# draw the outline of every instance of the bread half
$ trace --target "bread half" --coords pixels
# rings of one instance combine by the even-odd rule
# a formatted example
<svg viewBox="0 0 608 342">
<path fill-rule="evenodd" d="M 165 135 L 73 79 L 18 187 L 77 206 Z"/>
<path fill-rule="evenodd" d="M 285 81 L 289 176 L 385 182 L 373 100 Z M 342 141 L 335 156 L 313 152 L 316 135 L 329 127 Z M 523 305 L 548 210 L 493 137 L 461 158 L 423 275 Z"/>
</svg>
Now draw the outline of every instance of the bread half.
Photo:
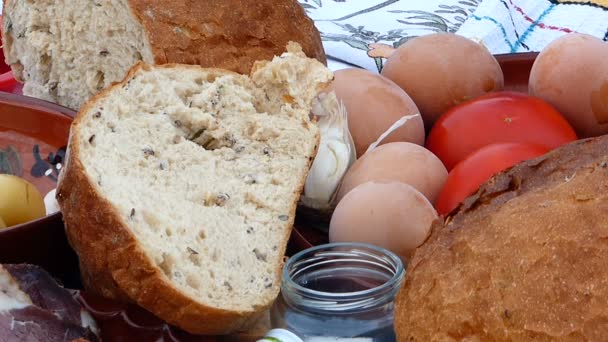
<svg viewBox="0 0 608 342">
<path fill-rule="evenodd" d="M 398 341 L 608 341 L 608 274 L 606 266 L 608 258 L 608 158 L 608 135 L 570 143 L 535 159 L 523 162 L 493 177 L 446 218 L 446 222 L 435 221 L 430 237 L 416 252 L 408 267 L 408 276 L 396 300 L 395 327 Z"/>
<path fill-rule="evenodd" d="M 128 298 L 170 323 L 195 334 L 223 334 L 245 328 L 270 306 L 280 290 L 281 268 L 299 197 L 319 140 L 319 131 L 310 114 L 313 97 L 333 79 L 333 74 L 317 60 L 307 58 L 297 44 L 290 44 L 286 53 L 272 61 L 256 64 L 250 77 L 222 70 L 182 65 L 155 66 L 140 64 L 131 70 L 125 80 L 96 96 L 78 114 L 71 129 L 67 160 L 59 181 L 57 197 L 62 210 L 70 243 L 80 257 L 81 272 L 87 289 L 111 298 Z"/>
<path fill-rule="evenodd" d="M 5 57 L 17 78 L 24 82 L 24 94 L 60 104 L 76 110 L 92 96 L 113 83 L 122 80 L 130 68 L 140 61 L 152 64 L 180 63 L 222 68 L 247 74 L 256 60 L 268 60 L 284 51 L 285 45 L 290 41 L 298 42 L 309 57 L 318 58 L 322 63 L 326 60 L 319 32 L 296 0 L 207 0 L 203 1 L 181 0 L 162 1 L 156 0 L 75 0 L 29 1 L 5 0 L 3 8 L 3 37 Z"/>
</svg>

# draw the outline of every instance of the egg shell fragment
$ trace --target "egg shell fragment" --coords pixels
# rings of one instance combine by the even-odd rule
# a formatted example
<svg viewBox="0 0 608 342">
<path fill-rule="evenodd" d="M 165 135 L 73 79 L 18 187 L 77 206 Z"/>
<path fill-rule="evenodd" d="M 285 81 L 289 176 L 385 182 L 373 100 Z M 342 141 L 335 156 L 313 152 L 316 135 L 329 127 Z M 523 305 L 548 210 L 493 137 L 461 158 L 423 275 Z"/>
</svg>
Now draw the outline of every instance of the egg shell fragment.
<svg viewBox="0 0 608 342">
<path fill-rule="evenodd" d="M 361 242 L 373 244 L 387 249 L 397 254 L 404 260 L 408 260 L 416 249 L 426 240 L 430 232 L 431 224 L 439 217 L 429 201 L 418 191 L 409 185 L 401 183 L 382 183 L 368 182 L 358 186 L 346 195 L 342 201 L 337 205 L 330 222 L 329 238 L 331 242 Z"/>
<path fill-rule="evenodd" d="M 445 112 L 453 106 L 462 102 L 487 93 L 504 89 L 504 77 L 500 66 L 492 54 L 483 46 L 467 38 L 452 33 L 436 33 L 417 37 L 408 41 L 399 47 L 388 59 L 381 74 L 392 80 L 409 94 L 420 110 L 423 117 L 426 128 L 430 129 L 435 121 Z"/>
<path fill-rule="evenodd" d="M 431 203 L 435 202 L 448 175 L 446 168 L 439 158 L 425 148 L 415 144 L 404 142 L 393 142 L 375 148 L 356 161 L 347 172 L 344 177 L 337 196 L 338 201 L 342 200 L 346 194 L 356 187 L 366 182 L 373 181 L 379 183 L 401 182 L 410 185 L 422 193 Z"/>
<path fill-rule="evenodd" d="M 542 99 L 554 106 L 569 122 L 574 128 L 580 138 L 594 137 L 608 133 L 608 44 L 600 39 L 590 35 L 577 33 L 571 33 L 558 38 L 544 48 L 535 61 L 531 70 L 529 82 L 529 93 Z"/>
<path fill-rule="evenodd" d="M 382 76 L 363 69 L 350 68 L 336 71 L 334 80 L 327 91 L 334 90 L 339 100 L 343 101 L 348 113 L 349 129 L 354 141 L 358 157 L 364 154 L 370 145 L 374 142 L 396 122 L 404 116 L 419 114 L 418 107 L 406 92 L 390 80 Z M 396 142 L 401 141 L 424 145 L 425 139 L 425 131 L 423 122 L 421 117 L 416 117 L 409 121 L 403 126 L 391 133 L 382 143 Z"/>
</svg>

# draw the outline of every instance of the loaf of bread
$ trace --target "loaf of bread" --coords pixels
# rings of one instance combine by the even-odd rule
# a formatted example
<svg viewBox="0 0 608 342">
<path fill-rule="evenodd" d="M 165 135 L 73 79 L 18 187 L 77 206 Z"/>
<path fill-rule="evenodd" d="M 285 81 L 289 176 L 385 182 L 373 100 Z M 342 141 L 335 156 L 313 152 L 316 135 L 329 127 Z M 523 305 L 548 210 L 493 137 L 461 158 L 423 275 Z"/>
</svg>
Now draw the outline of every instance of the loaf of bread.
<svg viewBox="0 0 608 342">
<path fill-rule="evenodd" d="M 268 60 L 282 52 L 289 41 L 299 42 L 307 55 L 325 63 L 325 56 L 319 33 L 296 0 L 207 0 L 203 1 L 181 0 L 164 1 L 154 0 L 115 0 L 27 1 L 5 0 L 3 8 L 3 33 L 5 58 L 17 78 L 24 83 L 24 94 L 57 103 L 77 110 L 89 98 L 112 83 L 123 79 L 127 71 L 140 60 L 150 64 L 181 63 L 228 69 L 247 75 L 256 60 Z"/>
<path fill-rule="evenodd" d="M 578 141 L 536 159 L 522 163 L 492 179 L 442 223 L 435 224 L 430 238 L 416 253 L 408 268 L 408 276 L 397 300 L 396 327 L 400 341 L 546 341 L 551 340 L 608 341 L 608 202 L 608 136 Z"/>
<path fill-rule="evenodd" d="M 256 63 L 250 77 L 222 70 L 182 65 L 151 66 L 143 63 L 131 70 L 125 80 L 94 97 L 78 114 L 71 129 L 66 162 L 58 184 L 57 197 L 62 210 L 69 241 L 80 258 L 81 272 L 87 289 L 108 297 L 130 299 L 168 322 L 194 334 L 223 334 L 245 328 L 269 307 L 279 292 L 284 254 L 294 219 L 296 206 L 319 141 L 319 129 L 310 117 L 313 98 L 334 79 L 331 71 L 315 59 L 307 58 L 297 44 L 291 42 L 287 52 L 269 62 Z"/>
</svg>

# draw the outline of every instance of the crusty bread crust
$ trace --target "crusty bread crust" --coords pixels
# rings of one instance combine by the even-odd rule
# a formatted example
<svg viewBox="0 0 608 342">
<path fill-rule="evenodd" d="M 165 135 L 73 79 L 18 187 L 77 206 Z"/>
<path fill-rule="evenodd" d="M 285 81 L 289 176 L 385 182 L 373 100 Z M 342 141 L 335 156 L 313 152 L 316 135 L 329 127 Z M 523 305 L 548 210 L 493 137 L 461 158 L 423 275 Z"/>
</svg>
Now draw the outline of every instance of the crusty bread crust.
<svg viewBox="0 0 608 342">
<path fill-rule="evenodd" d="M 60 176 L 57 192 L 57 198 L 61 206 L 69 242 L 79 256 L 82 277 L 86 289 L 106 297 L 132 301 L 169 323 L 177 326 L 191 333 L 218 335 L 247 330 L 271 306 L 272 301 L 251 311 L 237 311 L 223 310 L 203 305 L 179 291 L 146 255 L 123 219 L 114 207 L 98 193 L 93 185 L 94 181 L 87 174 L 79 158 L 81 141 L 77 138 L 80 123 L 86 113 L 94 107 L 97 101 L 111 93 L 114 87 L 121 87 L 141 69 L 149 68 L 147 64 L 139 62 L 128 74 L 123 81 L 116 83 L 97 95 L 81 108 L 72 125 L 64 169 Z M 292 195 L 289 219 L 284 230 L 279 250 L 285 251 L 290 237 L 298 201 L 306 180 L 305 173 Z M 275 269 L 279 280 L 284 261 L 280 261 Z M 221 74 L 227 74 L 232 72 L 218 69 L 204 69 Z M 274 297 L 279 294 L 280 284 L 273 284 Z M 320 137 L 317 133 L 315 148 L 311 156 L 316 155 Z M 173 68 L 177 64 L 167 64 L 156 68 Z M 202 69 L 198 66 L 178 65 L 183 68 Z M 314 158 L 309 159 L 309 169 Z"/>
<path fill-rule="evenodd" d="M 85 29 L 77 31 L 76 37 L 59 39 L 56 34 L 47 34 L 42 44 L 39 36 L 30 35 L 30 31 L 45 30 L 52 32 L 73 29 L 62 25 L 66 20 L 50 20 L 50 24 L 36 22 L 37 14 L 28 19 L 27 13 L 47 12 L 46 18 L 53 18 L 68 12 L 61 5 L 49 3 L 5 1 L 3 11 L 5 22 L 2 29 L 5 57 L 18 80 L 25 83 L 24 91 L 27 95 L 58 103 L 76 110 L 95 94 L 113 81 L 119 81 L 138 60 L 154 64 L 178 63 L 225 69 L 248 75 L 255 61 L 271 59 L 282 52 L 289 41 L 299 42 L 307 56 L 326 64 L 326 58 L 319 32 L 300 4 L 295 0 L 219 0 L 197 1 L 184 0 L 168 1 L 138 0 L 113 0 L 103 4 L 122 14 L 119 20 L 112 17 L 98 32 L 86 22 L 74 24 L 79 27 L 84 24 Z M 85 6 L 82 15 L 87 18 L 95 13 Z M 89 60 L 88 64 L 72 65 L 74 60 Z M 96 6 L 90 2 L 78 1 L 81 5 Z M 124 33 L 112 34 L 116 30 Z"/>
<path fill-rule="evenodd" d="M 477 340 L 482 341 L 577 340 L 604 341 L 608 339 L 608 278 L 606 267 L 608 256 L 608 191 L 608 135 L 599 138 L 577 141 L 538 158 L 524 162 L 494 177 L 446 218 L 446 223 L 437 222 L 428 241 L 417 250 L 408 268 L 408 276 L 397 300 L 395 323 L 399 341 Z"/>
<path fill-rule="evenodd" d="M 299 42 L 307 56 L 326 64 L 326 58 L 319 32 L 311 19 L 307 16 L 302 7 L 296 0 L 235 0 L 231 1 L 217 0 L 197 1 L 195 6 L 192 1 L 171 1 L 169 10 L 166 2 L 145 0 L 129 0 L 129 4 L 135 16 L 144 27 L 149 39 L 155 59 L 155 64 L 164 64 L 169 62 L 191 64 L 232 70 L 242 74 L 248 74 L 256 60 L 269 60 L 283 52 L 285 47 L 289 41 Z"/>
</svg>

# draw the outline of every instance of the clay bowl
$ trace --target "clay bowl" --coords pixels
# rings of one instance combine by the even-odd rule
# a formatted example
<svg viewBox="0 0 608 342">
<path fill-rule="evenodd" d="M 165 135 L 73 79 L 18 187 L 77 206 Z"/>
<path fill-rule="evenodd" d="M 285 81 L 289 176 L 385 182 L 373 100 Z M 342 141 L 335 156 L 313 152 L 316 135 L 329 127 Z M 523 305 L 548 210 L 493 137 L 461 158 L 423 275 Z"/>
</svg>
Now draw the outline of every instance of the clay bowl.
<svg viewBox="0 0 608 342">
<path fill-rule="evenodd" d="M 8 93 L 0 92 L 0 173 L 14 174 L 23 178 L 34 184 L 43 195 L 56 187 L 57 179 L 63 160 L 71 122 L 75 114 L 72 110 L 44 101 L 28 97 Z M 25 262 L 40 265 L 63 280 L 68 285 L 77 285 L 78 281 L 76 257 L 68 245 L 64 234 L 61 214 L 57 213 L 0 231 L 0 263 L 18 263 Z"/>
<path fill-rule="evenodd" d="M 296 217 L 296 222 L 292 236 L 291 243 L 291 248 L 295 251 L 306 249 L 316 245 L 327 243 L 328 241 L 327 231 L 331 217 L 331 212 L 320 212 L 299 206 Z M 529 76 L 534 61 L 539 53 L 520 53 L 518 54 L 512 54 L 496 55 L 496 58 L 501 66 L 505 80 L 505 89 L 527 93 Z"/>
</svg>

